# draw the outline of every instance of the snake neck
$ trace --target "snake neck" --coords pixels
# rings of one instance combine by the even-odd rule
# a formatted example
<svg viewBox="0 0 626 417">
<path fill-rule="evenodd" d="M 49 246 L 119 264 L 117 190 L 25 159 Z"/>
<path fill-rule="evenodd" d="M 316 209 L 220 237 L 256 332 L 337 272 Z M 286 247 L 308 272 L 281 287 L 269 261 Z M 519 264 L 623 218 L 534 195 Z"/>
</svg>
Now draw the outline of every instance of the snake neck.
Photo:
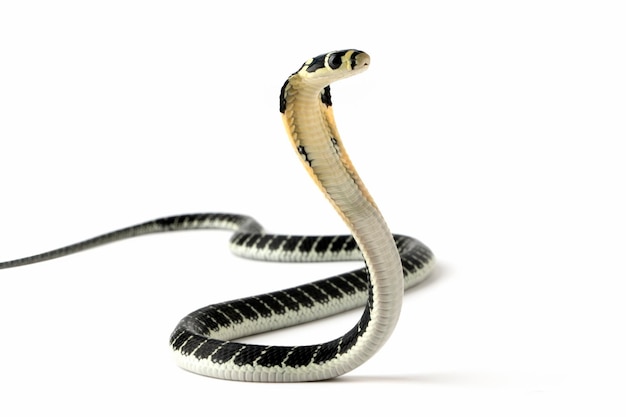
<svg viewBox="0 0 626 417">
<path fill-rule="evenodd" d="M 401 308 L 403 288 L 403 273 L 402 266 L 394 239 L 384 219 L 349 158 L 340 138 L 335 124 L 330 97 L 330 90 L 328 86 L 308 82 L 300 79 L 295 73 L 284 86 L 282 96 L 284 100 L 283 121 L 293 146 L 298 153 L 309 174 L 348 226 L 360 249 L 370 274 L 371 290 L 369 308 L 383 313 L 372 315 L 371 325 L 379 327 L 379 331 L 370 333 L 381 339 L 378 348 L 388 338 L 396 324 Z"/>
</svg>

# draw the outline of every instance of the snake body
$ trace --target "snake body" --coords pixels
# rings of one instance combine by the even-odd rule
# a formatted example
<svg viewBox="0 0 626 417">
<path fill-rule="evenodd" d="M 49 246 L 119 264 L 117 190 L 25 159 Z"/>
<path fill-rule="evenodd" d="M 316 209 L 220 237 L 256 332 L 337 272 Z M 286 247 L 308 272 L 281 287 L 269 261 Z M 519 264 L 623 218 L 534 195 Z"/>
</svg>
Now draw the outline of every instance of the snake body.
<svg viewBox="0 0 626 417">
<path fill-rule="evenodd" d="M 251 216 L 223 213 L 202 213 L 166 217 L 122 229 L 42 254 L 0 263 L 0 269 L 40 262 L 134 236 L 168 231 L 202 229 L 228 229 L 234 232 L 230 241 L 231 250 L 239 256 L 268 261 L 293 262 L 365 260 L 364 268 L 288 289 L 207 306 L 191 313 L 181 320 L 169 339 L 177 363 L 183 368 L 196 373 L 218 378 L 245 381 L 276 382 L 314 381 L 337 377 L 361 365 L 377 352 L 390 336 L 399 317 L 404 289 L 422 282 L 435 265 L 432 252 L 416 239 L 400 235 L 392 235 L 374 201 L 355 170 L 340 139 L 333 116 L 329 84 L 335 81 L 362 72 L 369 66 L 370 58 L 366 53 L 356 50 L 341 50 L 311 58 L 288 78 L 280 92 L 280 108 L 287 133 L 306 170 L 348 226 L 351 235 L 323 236 L 301 236 L 268 234 Z M 328 342 L 304 346 L 270 346 L 239 343 L 235 339 L 319 319 L 357 307 L 366 306 L 360 320 L 344 335 Z"/>
</svg>

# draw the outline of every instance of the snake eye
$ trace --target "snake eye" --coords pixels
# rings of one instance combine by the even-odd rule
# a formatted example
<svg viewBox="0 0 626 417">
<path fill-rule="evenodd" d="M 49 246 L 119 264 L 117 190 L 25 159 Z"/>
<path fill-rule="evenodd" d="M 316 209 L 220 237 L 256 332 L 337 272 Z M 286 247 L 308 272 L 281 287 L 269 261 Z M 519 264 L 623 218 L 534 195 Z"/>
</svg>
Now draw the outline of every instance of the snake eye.
<svg viewBox="0 0 626 417">
<path fill-rule="evenodd" d="M 343 54 L 335 53 L 330 53 L 328 57 L 328 64 L 330 68 L 334 70 L 340 67 L 342 63 L 342 58 Z"/>
</svg>

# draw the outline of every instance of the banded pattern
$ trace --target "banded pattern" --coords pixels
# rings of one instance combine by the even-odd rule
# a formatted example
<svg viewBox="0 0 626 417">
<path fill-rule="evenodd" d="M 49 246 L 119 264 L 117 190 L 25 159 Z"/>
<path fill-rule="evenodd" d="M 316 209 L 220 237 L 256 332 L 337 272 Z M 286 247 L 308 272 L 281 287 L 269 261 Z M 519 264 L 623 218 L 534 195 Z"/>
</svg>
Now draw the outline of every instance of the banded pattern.
<svg viewBox="0 0 626 417">
<path fill-rule="evenodd" d="M 247 336 L 315 320 L 365 305 L 372 295 L 367 267 L 335 276 L 283 290 L 212 305 L 198 310 L 183 318 L 171 337 L 170 342 L 179 362 L 182 366 L 195 372 L 220 378 L 262 381 L 277 381 L 279 376 L 284 381 L 299 381 L 298 369 L 303 369 L 307 372 L 349 351 L 366 330 L 370 321 L 371 303 L 355 326 L 343 336 L 325 343 L 305 346 L 268 346 L 238 343 L 232 340 Z M 348 235 L 330 236 L 292 236 L 244 233 L 235 233 L 230 241 L 239 255 L 266 260 L 288 259 L 294 261 L 357 260 L 361 255 L 353 237 Z M 423 281 L 434 266 L 434 258 L 432 252 L 417 240 L 403 235 L 393 235 L 401 257 L 406 289 Z M 259 368 L 282 369 L 281 373 L 259 372 Z M 291 372 L 284 372 L 284 368 L 291 368 Z"/>
<path fill-rule="evenodd" d="M 234 300 L 208 306 L 191 313 L 181 320 L 170 337 L 170 344 L 178 360 L 186 368 L 201 373 L 215 365 L 227 366 L 228 371 L 221 375 L 211 375 L 222 378 L 261 367 L 289 367 L 295 370 L 310 365 L 319 365 L 333 359 L 336 354 L 348 351 L 367 328 L 370 309 L 366 309 L 360 321 L 344 336 L 322 344 L 307 346 L 265 346 L 237 343 L 235 339 L 295 325 L 331 316 L 366 304 L 370 285 L 366 267 L 284 290 Z M 195 213 L 160 218 L 108 233 L 85 241 L 33 256 L 0 263 L 0 269 L 15 267 L 46 261 L 124 239 L 148 234 L 201 229 L 218 229 L 235 231 L 230 240 L 230 249 L 239 256 L 256 260 L 294 262 L 317 262 L 361 260 L 361 253 L 352 235 L 302 236 L 267 234 L 256 220 L 249 216 L 225 213 Z M 434 266 L 434 258 L 430 249 L 414 238 L 401 235 L 393 235 L 403 264 L 405 288 L 413 287 L 425 279 Z"/>
<path fill-rule="evenodd" d="M 329 83 L 366 70 L 370 56 L 359 50 L 343 50 L 321 55 L 306 61 L 284 84 L 280 93 L 280 109 L 288 136 L 308 173 L 345 222 L 352 234 L 333 236 L 299 236 L 266 234 L 259 223 L 248 216 L 224 213 L 204 213 L 165 217 L 108 233 L 73 245 L 25 258 L 0 263 L 0 269 L 20 266 L 52 259 L 123 239 L 151 233 L 199 229 L 226 229 L 234 231 L 229 246 L 236 255 L 260 260 L 287 262 L 313 262 L 351 260 L 364 260 L 364 268 L 283 290 L 207 306 L 184 317 L 171 335 L 170 344 L 179 365 L 190 371 L 213 377 L 246 381 L 281 382 L 310 381 L 332 378 L 343 374 L 366 362 L 390 337 L 400 313 L 403 290 L 422 282 L 434 267 L 434 256 L 427 247 L 415 239 L 400 235 L 392 235 L 374 201 L 362 182 L 348 156 L 335 125 Z M 357 307 L 365 306 L 361 319 L 341 337 L 319 344 L 303 346 L 270 346 L 238 343 L 238 338 L 312 321 Z"/>
</svg>

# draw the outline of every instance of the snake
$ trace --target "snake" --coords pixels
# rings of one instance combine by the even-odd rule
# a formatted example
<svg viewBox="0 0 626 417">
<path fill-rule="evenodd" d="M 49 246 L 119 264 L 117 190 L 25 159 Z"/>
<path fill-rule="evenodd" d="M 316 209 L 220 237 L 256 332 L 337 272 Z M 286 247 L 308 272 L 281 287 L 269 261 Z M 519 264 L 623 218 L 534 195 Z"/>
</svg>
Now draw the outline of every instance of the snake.
<svg viewBox="0 0 626 417">
<path fill-rule="evenodd" d="M 319 55 L 304 62 L 298 70 L 289 76 L 280 90 L 279 107 L 287 134 L 294 149 L 307 172 L 345 223 L 351 234 L 310 236 L 267 233 L 255 219 L 247 215 L 227 213 L 197 213 L 164 217 L 127 227 L 51 251 L 0 263 L 0 270 L 49 260 L 123 239 L 154 233 L 203 229 L 219 229 L 232 231 L 229 243 L 231 251 L 237 256 L 264 261 L 293 262 L 361 261 L 365 265 L 358 269 L 290 288 L 210 305 L 192 312 L 179 321 L 169 340 L 175 360 L 180 367 L 193 373 L 221 379 L 254 382 L 296 382 L 332 379 L 355 369 L 370 359 L 388 340 L 398 322 L 405 290 L 425 280 L 434 268 L 435 259 L 431 250 L 417 239 L 404 235 L 392 234 L 380 211 L 349 158 L 336 126 L 329 84 L 365 71 L 370 66 L 370 56 L 361 50 L 347 49 Z M 267 345 L 239 342 L 241 338 L 324 318 L 357 308 L 364 308 L 356 324 L 340 337 L 318 344 L 293 346 Z"/>
</svg>

